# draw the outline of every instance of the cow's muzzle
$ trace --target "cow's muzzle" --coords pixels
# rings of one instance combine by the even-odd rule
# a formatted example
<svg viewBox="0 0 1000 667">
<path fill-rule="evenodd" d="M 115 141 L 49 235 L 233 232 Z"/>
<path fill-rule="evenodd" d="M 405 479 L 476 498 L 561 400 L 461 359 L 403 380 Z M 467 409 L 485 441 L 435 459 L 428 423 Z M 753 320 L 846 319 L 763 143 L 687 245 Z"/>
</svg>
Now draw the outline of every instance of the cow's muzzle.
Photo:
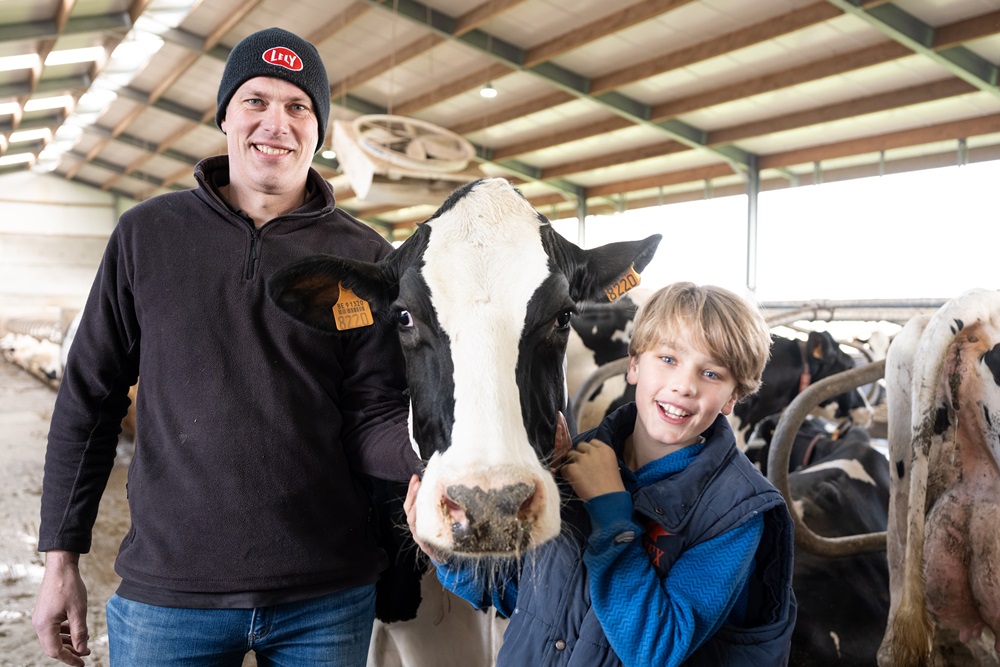
<svg viewBox="0 0 1000 667">
<path fill-rule="evenodd" d="M 447 487 L 444 499 L 444 504 L 451 520 L 454 551 L 461 553 L 484 554 L 512 554 L 526 550 L 530 542 L 532 521 L 531 507 L 536 493 L 536 486 L 525 483 L 517 483 L 493 489 L 455 485 Z"/>
</svg>

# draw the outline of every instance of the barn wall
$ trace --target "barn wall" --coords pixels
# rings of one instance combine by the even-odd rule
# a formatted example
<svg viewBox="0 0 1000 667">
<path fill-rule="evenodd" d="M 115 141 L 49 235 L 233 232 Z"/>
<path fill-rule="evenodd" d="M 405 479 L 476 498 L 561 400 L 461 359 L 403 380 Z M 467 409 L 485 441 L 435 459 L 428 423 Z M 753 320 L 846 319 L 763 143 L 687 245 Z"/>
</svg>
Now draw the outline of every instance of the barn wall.
<svg viewBox="0 0 1000 667">
<path fill-rule="evenodd" d="M 17 172 L 0 176 L 0 334 L 4 331 L 9 320 L 16 318 L 52 319 L 67 324 L 74 314 L 83 307 L 108 239 L 121 212 L 135 203 L 111 194 L 67 181 L 63 178 L 26 172 Z"/>
</svg>

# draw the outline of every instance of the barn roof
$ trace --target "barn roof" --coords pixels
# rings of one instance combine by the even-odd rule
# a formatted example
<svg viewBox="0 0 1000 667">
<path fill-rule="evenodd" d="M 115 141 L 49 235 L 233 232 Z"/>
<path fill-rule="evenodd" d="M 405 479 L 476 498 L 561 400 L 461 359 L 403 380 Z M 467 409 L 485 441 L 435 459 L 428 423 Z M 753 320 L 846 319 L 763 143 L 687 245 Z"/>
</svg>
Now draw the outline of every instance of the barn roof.
<svg viewBox="0 0 1000 667">
<path fill-rule="evenodd" d="M 226 151 L 225 137 L 214 125 L 216 89 L 230 48 L 251 31 L 278 24 L 317 44 L 331 78 L 331 121 L 350 128 L 358 118 L 386 114 L 410 117 L 469 139 L 475 152 L 466 174 L 504 175 L 514 180 L 535 205 L 552 218 L 613 211 L 748 191 L 748 183 L 760 190 L 1000 158 L 1000 0 L 620 0 L 98 0 L 4 0 L 0 5 L 0 171 L 33 168 L 137 200 L 193 184 L 192 167 L 199 158 Z M 360 197 L 338 158 L 315 157 L 314 166 L 334 183 L 341 206 L 375 225 L 405 229 L 435 210 L 434 198 L 451 177 L 431 175 L 421 180 L 422 196 L 396 175 L 386 176 L 377 196 Z M 498 94 L 490 99 L 479 94 L 489 84 Z"/>
</svg>

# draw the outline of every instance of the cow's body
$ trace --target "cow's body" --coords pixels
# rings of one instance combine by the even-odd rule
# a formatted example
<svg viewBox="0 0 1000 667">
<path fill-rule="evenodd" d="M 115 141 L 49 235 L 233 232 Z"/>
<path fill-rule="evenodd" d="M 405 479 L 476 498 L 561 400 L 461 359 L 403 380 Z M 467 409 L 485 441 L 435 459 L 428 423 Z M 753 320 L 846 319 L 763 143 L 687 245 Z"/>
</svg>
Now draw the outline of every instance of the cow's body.
<svg viewBox="0 0 1000 667">
<path fill-rule="evenodd" d="M 461 188 L 398 249 L 376 265 L 328 256 L 306 259 L 286 268 L 272 279 L 269 292 L 277 304 L 295 317 L 320 329 L 335 330 L 331 311 L 338 303 L 340 283 L 369 304 L 374 317 L 394 317 L 405 357 L 411 403 L 410 426 L 412 443 L 427 463 L 416 504 L 418 508 L 417 534 L 438 551 L 462 557 L 514 557 L 559 534 L 559 495 L 547 465 L 552 454 L 558 415 L 567 405 L 564 361 L 570 322 L 579 302 L 604 299 L 619 281 L 630 282 L 630 271 L 641 271 L 653 256 L 659 236 L 584 251 L 560 237 L 512 186 L 502 179 L 485 179 Z M 445 653 L 453 659 L 404 657 L 404 664 L 471 664 L 458 647 Z M 436 649 L 458 641 L 455 636 L 421 637 Z M 449 611 L 469 611 L 469 605 L 452 600 Z M 439 619 L 431 619 L 431 627 L 444 628 Z M 390 619 L 407 616 L 393 609 Z M 386 662 L 377 654 L 372 662 Z"/>
<path fill-rule="evenodd" d="M 821 667 L 873 665 L 885 628 L 889 605 L 889 583 L 886 556 L 883 551 L 834 558 L 813 554 L 798 546 L 795 553 L 793 586 L 799 606 L 789 665 L 796 667 Z M 812 452 L 807 466 L 789 475 L 789 483 L 795 511 L 814 532 L 827 538 L 885 531 L 887 522 L 889 495 L 889 465 L 884 455 L 871 446 L 867 432 L 856 426 L 835 441 L 824 435 L 813 441 L 814 434 L 808 434 Z"/>
<path fill-rule="evenodd" d="M 813 553 L 797 544 L 795 551 L 793 586 L 799 606 L 789 665 L 793 667 L 875 666 L 877 652 L 885 630 L 889 606 L 889 575 L 885 552 L 881 551 L 833 558 Z M 793 510 L 812 531 L 824 537 L 843 537 L 886 531 L 890 484 L 890 468 L 886 457 L 872 446 L 868 431 L 856 426 L 842 432 L 831 421 L 810 415 L 806 417 L 792 442 L 788 480 Z M 765 473 L 771 442 L 778 419 L 774 415 L 761 422 L 756 432 L 764 446 L 746 451 L 748 455 Z"/>
<path fill-rule="evenodd" d="M 1000 440 L 1000 292 L 973 289 L 943 305 L 933 316 L 913 318 L 896 337 L 888 351 L 886 372 L 889 414 L 889 447 L 893 471 L 887 546 L 890 567 L 891 599 L 889 622 L 878 658 L 881 666 L 944 665 L 997 665 L 996 637 L 1000 627 L 1000 479 L 997 465 Z"/>
</svg>

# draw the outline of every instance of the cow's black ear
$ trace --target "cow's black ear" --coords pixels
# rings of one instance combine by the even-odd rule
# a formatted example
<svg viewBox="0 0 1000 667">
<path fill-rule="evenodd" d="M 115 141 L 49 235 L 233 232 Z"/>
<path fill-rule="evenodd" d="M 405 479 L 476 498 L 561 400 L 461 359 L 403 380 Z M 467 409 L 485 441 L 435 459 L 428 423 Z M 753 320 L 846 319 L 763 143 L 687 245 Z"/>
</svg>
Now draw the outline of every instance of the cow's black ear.
<svg viewBox="0 0 1000 667">
<path fill-rule="evenodd" d="M 277 306 L 296 319 L 316 328 L 327 331 L 337 331 L 332 310 L 341 293 L 341 283 L 371 304 L 373 311 L 377 309 L 384 289 L 379 278 L 378 264 L 356 261 L 329 255 L 317 255 L 299 260 L 279 270 L 268 279 L 267 292 L 269 297 Z"/>
<path fill-rule="evenodd" d="M 807 347 L 808 355 L 815 359 L 820 360 L 829 359 L 832 355 L 836 344 L 829 332 L 823 331 L 813 331 L 808 334 L 807 341 Z"/>
<path fill-rule="evenodd" d="M 552 232 L 543 238 L 551 260 L 568 279 L 571 298 L 577 301 L 608 301 L 610 294 L 615 294 L 615 298 L 626 291 L 629 285 L 622 289 L 616 287 L 620 281 L 626 280 L 631 270 L 641 274 L 653 257 L 663 236 L 656 234 L 639 241 L 616 242 L 588 250 L 584 250 L 561 237 L 550 227 L 545 227 Z"/>
</svg>

